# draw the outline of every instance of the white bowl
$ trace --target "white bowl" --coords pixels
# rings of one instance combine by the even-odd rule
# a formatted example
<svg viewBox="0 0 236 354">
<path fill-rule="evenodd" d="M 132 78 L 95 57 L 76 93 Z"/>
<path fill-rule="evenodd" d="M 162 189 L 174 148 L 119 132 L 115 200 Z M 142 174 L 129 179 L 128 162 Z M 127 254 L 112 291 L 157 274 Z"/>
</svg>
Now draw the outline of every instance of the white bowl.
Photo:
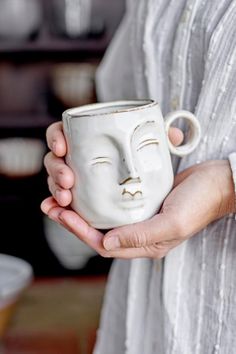
<svg viewBox="0 0 236 354">
<path fill-rule="evenodd" d="M 96 255 L 95 251 L 89 247 L 84 243 L 78 239 L 75 235 L 71 233 L 55 222 L 51 220 L 45 216 L 44 219 L 45 236 L 50 248 L 53 252 L 62 266 L 67 269 L 73 270 L 74 269 L 80 269 L 84 267 L 88 261 L 92 256 Z"/>
<path fill-rule="evenodd" d="M 86 35 L 90 32 L 91 24 L 92 0 L 51 0 L 49 1 L 51 9 L 50 13 L 51 13 L 50 23 L 52 23 L 53 32 L 55 32 L 59 35 L 65 35 L 71 38 L 77 38 Z"/>
<path fill-rule="evenodd" d="M 42 16 L 41 5 L 38 0 L 0 0 L 0 37 L 6 39 L 26 39 L 32 34 L 39 29 L 41 21 Z"/>
<path fill-rule="evenodd" d="M 56 97 L 62 102 L 64 106 L 69 107 L 79 106 L 88 103 L 94 102 L 95 98 L 95 86 L 94 82 L 95 78 L 96 65 L 89 63 L 66 63 L 56 65 L 52 71 L 52 85 L 53 91 Z"/>
<path fill-rule="evenodd" d="M 46 149 L 45 145 L 42 141 L 37 139 L 23 138 L 9 138 L 0 140 L 0 172 L 5 175 L 12 177 L 23 177 L 30 176 L 36 174 L 41 170 L 43 163 L 43 157 L 45 153 Z"/>
<path fill-rule="evenodd" d="M 7 255 L 3 254 L 0 254 L 0 340 L 5 332 L 9 321 L 14 311 L 18 301 L 23 291 L 30 283 L 33 277 L 33 270 L 30 264 L 22 259 Z"/>
<path fill-rule="evenodd" d="M 27 262 L 19 258 L 4 254 L 0 254 L 0 309 L 14 302 L 18 297 L 22 290 L 26 288 L 32 280 L 33 274 L 32 266 Z"/>
</svg>

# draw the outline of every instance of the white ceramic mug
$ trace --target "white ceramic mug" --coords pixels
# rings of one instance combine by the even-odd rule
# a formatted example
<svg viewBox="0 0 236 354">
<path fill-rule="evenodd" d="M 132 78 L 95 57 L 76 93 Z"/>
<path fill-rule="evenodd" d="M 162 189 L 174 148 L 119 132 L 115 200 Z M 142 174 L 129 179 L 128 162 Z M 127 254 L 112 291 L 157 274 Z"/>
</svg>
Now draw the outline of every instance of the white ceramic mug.
<svg viewBox="0 0 236 354">
<path fill-rule="evenodd" d="M 187 111 L 176 111 L 168 114 L 164 120 L 158 103 L 151 100 L 134 100 L 92 104 L 66 110 L 63 114 L 63 128 L 67 143 L 67 151 L 66 162 L 72 169 L 75 175 L 75 182 L 72 192 L 73 199 L 71 207 L 92 226 L 99 229 L 108 229 L 145 220 L 157 213 L 166 196 L 172 188 L 174 178 L 170 154 L 170 152 L 181 157 L 190 153 L 198 146 L 200 138 L 200 125 L 194 115 Z M 190 129 L 189 139 L 187 143 L 176 148 L 168 139 L 168 132 L 171 124 L 181 117 L 188 121 Z"/>
</svg>

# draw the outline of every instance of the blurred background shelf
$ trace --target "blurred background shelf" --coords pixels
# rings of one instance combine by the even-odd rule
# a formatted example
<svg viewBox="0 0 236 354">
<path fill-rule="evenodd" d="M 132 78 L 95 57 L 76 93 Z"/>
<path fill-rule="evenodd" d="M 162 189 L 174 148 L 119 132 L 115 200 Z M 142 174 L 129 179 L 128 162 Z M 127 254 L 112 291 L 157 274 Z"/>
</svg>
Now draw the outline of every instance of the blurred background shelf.
<svg viewBox="0 0 236 354">
<path fill-rule="evenodd" d="M 112 37 L 105 32 L 98 35 L 91 35 L 87 37 L 75 39 L 51 38 L 45 38 L 32 41 L 27 41 L 20 43 L 17 41 L 0 42 L 0 49 L 1 61 L 7 60 L 15 63 L 37 61 L 76 61 L 86 58 L 101 58 L 105 51 Z"/>
<path fill-rule="evenodd" d="M 40 202 L 49 195 L 47 184 L 47 174 L 43 166 L 43 158 L 38 162 L 42 165 L 41 170 L 32 174 L 32 165 L 27 174 L 27 168 L 35 157 L 32 154 L 38 140 L 42 142 L 47 150 L 45 134 L 47 127 L 52 123 L 61 119 L 62 112 L 69 107 L 96 102 L 95 77 L 96 70 L 123 16 L 125 8 L 125 0 L 91 0 L 91 9 L 89 26 L 85 32 L 75 35 L 71 31 L 74 27 L 69 25 L 72 17 L 76 23 L 75 12 L 71 11 L 69 24 L 65 25 L 66 3 L 74 6 L 83 3 L 86 9 L 90 1 L 73 0 L 69 1 L 61 0 L 1 0 L 0 5 L 0 206 L 2 233 L 0 240 L 0 252 L 13 255 L 26 260 L 32 265 L 36 276 L 66 276 L 107 274 L 110 267 L 111 261 L 94 255 L 90 257 L 83 267 L 71 268 L 66 266 L 55 253 L 49 244 L 45 218 L 40 210 Z M 6 149 L 9 143 L 9 156 L 1 154 L 2 146 Z M 82 251 L 78 243 L 78 253 Z M 25 175 L 21 172 L 24 166 Z M 12 170 L 12 175 L 8 173 Z"/>
<path fill-rule="evenodd" d="M 58 39 L 58 38 L 24 42 L 22 43 L 17 42 L 13 42 L 0 43 L 0 50 L 1 60 L 9 60 L 14 61 L 22 60 L 27 61 L 36 60 L 34 61 L 51 60 L 60 61 L 66 58 L 71 60 L 69 61 L 74 61 L 86 56 L 94 56 L 99 57 L 103 55 L 110 41 L 109 36 L 105 34 L 101 37 L 95 37 L 79 39 L 75 40 L 76 39 Z M 62 55 L 59 59 L 56 55 Z M 74 57 L 70 58 L 73 53 Z"/>
<path fill-rule="evenodd" d="M 35 129 L 40 128 L 45 130 L 50 124 L 58 120 L 58 117 L 53 117 L 49 115 L 45 114 L 8 114 L 1 113 L 0 125 L 0 129 L 12 130 L 12 129 L 16 130 L 29 129 Z"/>
<path fill-rule="evenodd" d="M 56 60 L 55 55 L 59 54 L 63 56 L 56 59 L 62 61 L 65 57 L 74 54 L 74 58 L 70 57 L 70 60 L 76 60 L 80 57 L 87 55 L 101 57 L 104 53 L 123 15 L 125 7 L 125 0 L 118 1 L 114 0 L 91 0 L 86 1 L 91 4 L 90 26 L 87 32 L 73 36 L 68 33 L 62 14 L 66 12 L 64 0 L 53 0 L 49 1 L 43 0 L 33 0 L 31 5 L 40 5 L 40 12 L 39 8 L 31 9 L 38 14 L 38 18 L 33 17 L 35 24 L 34 28 L 31 22 L 32 31 L 30 27 L 23 38 L 14 38 L 10 29 L 11 37 L 5 39 L 1 32 L 1 25 L 0 28 L 0 48 L 1 60 L 7 60 L 15 62 L 23 59 L 27 62 L 31 60 Z M 3 6 L 0 9 L 5 11 L 9 15 L 9 9 Z M 66 3 L 76 6 L 76 1 L 69 1 Z M 15 24 L 15 36 L 17 37 L 17 27 Z M 73 18 L 73 13 L 69 16 Z M 3 3 L 8 0 L 2 0 Z M 27 16 L 25 21 L 27 24 Z M 21 29 L 19 25 L 19 32 Z"/>
</svg>

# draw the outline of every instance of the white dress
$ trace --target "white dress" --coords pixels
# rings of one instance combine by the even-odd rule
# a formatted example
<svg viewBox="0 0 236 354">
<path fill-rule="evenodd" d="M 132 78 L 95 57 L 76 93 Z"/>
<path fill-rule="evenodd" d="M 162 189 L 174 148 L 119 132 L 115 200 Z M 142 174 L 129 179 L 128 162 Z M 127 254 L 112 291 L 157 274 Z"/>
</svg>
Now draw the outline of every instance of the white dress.
<svg viewBox="0 0 236 354">
<path fill-rule="evenodd" d="M 99 69 L 97 77 L 97 87 L 100 100 L 109 100 L 139 98 L 152 98 L 159 101 L 164 114 L 175 109 L 187 109 L 195 113 L 201 123 L 203 135 L 199 148 L 188 157 L 173 160 L 176 172 L 182 170 L 191 165 L 210 159 L 226 159 L 231 152 L 236 151 L 236 0 L 128 0 L 127 12 L 108 51 Z M 236 222 L 232 214 L 210 225 L 204 230 L 169 253 L 164 261 L 144 259 L 114 261 L 110 274 L 101 320 L 95 354 L 236 354 Z"/>
</svg>

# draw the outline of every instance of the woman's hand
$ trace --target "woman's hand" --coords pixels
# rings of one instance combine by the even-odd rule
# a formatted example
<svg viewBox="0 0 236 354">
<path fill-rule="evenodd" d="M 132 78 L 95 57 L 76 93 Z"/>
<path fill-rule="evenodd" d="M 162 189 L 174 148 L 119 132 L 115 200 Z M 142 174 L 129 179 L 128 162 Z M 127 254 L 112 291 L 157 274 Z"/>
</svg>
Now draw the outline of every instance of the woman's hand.
<svg viewBox="0 0 236 354">
<path fill-rule="evenodd" d="M 141 257 L 162 258 L 172 249 L 204 228 L 212 222 L 228 214 L 235 212 L 235 195 L 231 171 L 228 161 L 224 160 L 218 160 L 214 161 L 210 161 L 188 168 L 176 176 L 174 188 L 163 203 L 162 210 L 150 220 L 132 225 L 118 228 L 107 233 L 103 240 L 104 247 L 111 252 L 112 256 L 128 258 L 137 257 Z"/>
<path fill-rule="evenodd" d="M 49 187 L 54 197 L 47 198 L 42 204 L 42 210 L 51 218 L 61 224 L 104 257 L 127 258 L 147 257 L 154 258 L 162 258 L 173 248 L 192 236 L 212 222 L 225 215 L 234 211 L 235 206 L 234 195 L 234 190 L 230 167 L 228 161 L 209 161 L 189 168 L 176 176 L 174 188 L 165 200 L 160 212 L 152 218 L 146 221 L 113 229 L 105 235 L 90 226 L 73 211 L 64 209 L 71 201 L 71 195 L 69 190 L 72 186 L 74 181 L 72 171 L 67 167 L 59 156 L 65 156 L 66 146 L 60 124 L 49 128 L 47 134 L 49 146 L 54 153 L 49 153 L 45 159 L 45 164 L 49 174 Z M 172 131 L 172 142 L 177 143 L 181 142 L 182 138 L 181 132 Z M 175 142 L 176 134 L 178 137 Z"/>
<path fill-rule="evenodd" d="M 70 190 L 73 186 L 74 182 L 74 176 L 72 170 L 66 165 L 64 161 L 64 157 L 66 154 L 66 143 L 62 128 L 62 122 L 58 122 L 49 126 L 46 133 L 47 141 L 48 146 L 51 151 L 46 155 L 44 160 L 44 164 L 48 173 L 48 183 L 49 189 L 51 193 L 55 200 L 55 203 L 63 207 L 67 206 L 71 203 L 72 197 Z M 42 211 L 44 212 L 48 211 L 48 208 L 51 202 L 51 198 L 47 198 L 41 205 Z"/>
</svg>

